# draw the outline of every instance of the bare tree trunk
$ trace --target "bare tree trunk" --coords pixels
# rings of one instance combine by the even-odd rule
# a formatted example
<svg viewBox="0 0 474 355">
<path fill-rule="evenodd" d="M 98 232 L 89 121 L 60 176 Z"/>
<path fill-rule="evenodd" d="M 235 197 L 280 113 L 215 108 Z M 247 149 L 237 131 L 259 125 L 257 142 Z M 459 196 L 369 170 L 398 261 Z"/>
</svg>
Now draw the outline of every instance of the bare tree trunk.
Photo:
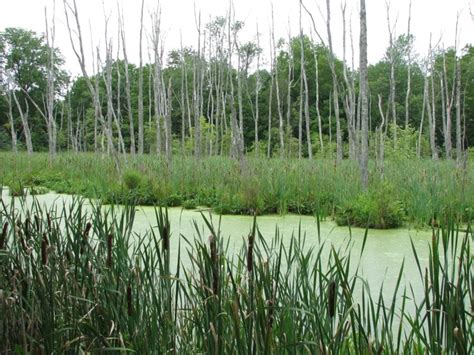
<svg viewBox="0 0 474 355">
<path fill-rule="evenodd" d="M 276 92 L 277 104 L 277 108 L 279 119 L 279 127 L 280 149 L 280 157 L 284 156 L 285 151 L 284 134 L 284 123 L 281 105 L 280 90 L 279 84 L 278 67 L 278 59 L 277 55 L 275 38 L 274 27 L 274 19 L 273 4 L 272 7 L 272 27 L 271 32 L 272 40 L 273 56 L 275 64 L 274 67 L 275 84 Z"/>
<path fill-rule="evenodd" d="M 143 43 L 143 26 L 144 4 L 144 0 L 142 0 L 141 5 L 140 27 L 139 38 L 139 58 L 138 81 L 138 154 L 142 155 L 144 152 L 144 128 L 143 119 L 144 115 L 143 102 L 143 52 L 142 47 Z"/>
<path fill-rule="evenodd" d="M 319 101 L 319 74 L 317 49 L 314 45 L 313 52 L 314 59 L 315 65 L 315 104 L 318 122 L 318 129 L 320 145 L 321 152 L 323 153 L 324 151 L 323 135 L 322 130 L 322 120 L 320 112 Z M 301 7 L 301 2 L 300 5 Z"/>
<path fill-rule="evenodd" d="M 5 96 L 7 101 L 8 107 L 8 115 L 10 126 L 10 127 L 12 149 L 13 154 L 18 152 L 17 143 L 17 136 L 15 128 L 13 113 L 12 94 L 10 90 L 9 89 Z"/>
<path fill-rule="evenodd" d="M 195 59 L 193 70 L 193 93 L 194 115 L 194 153 L 196 158 L 200 160 L 201 154 L 201 140 L 200 109 L 200 97 L 199 93 L 200 81 L 200 76 L 201 72 L 200 68 L 202 64 L 201 61 L 201 15 L 199 12 L 199 16 L 196 20 L 196 27 L 198 35 L 198 43 L 197 56 Z"/>
<path fill-rule="evenodd" d="M 462 138 L 461 125 L 461 71 L 460 60 L 456 58 L 456 159 L 459 164 L 462 160 L 462 143 L 461 136 Z"/>
<path fill-rule="evenodd" d="M 131 86 L 130 81 L 128 63 L 129 65 L 126 46 L 125 31 L 124 24 L 123 11 L 120 16 L 120 31 L 122 43 L 122 47 L 124 59 L 125 73 L 125 87 L 127 104 L 127 108 L 129 120 L 130 140 L 130 153 L 135 156 L 136 150 L 135 137 L 134 120 L 132 108 L 131 97 Z M 143 102 L 142 104 L 142 111 L 143 109 Z"/>
<path fill-rule="evenodd" d="M 49 29 L 47 13 L 45 7 L 45 17 L 46 33 L 47 45 L 49 50 L 47 76 L 47 97 L 46 102 L 47 122 L 47 126 L 49 146 L 49 153 L 50 165 L 51 165 L 56 153 L 56 140 L 57 132 L 56 123 L 54 117 L 54 101 L 55 81 L 54 64 L 55 24 L 55 1 L 53 4 L 53 14 L 52 27 Z"/>
<path fill-rule="evenodd" d="M 327 15 L 326 22 L 328 39 L 329 49 L 329 64 L 332 76 L 333 82 L 333 94 L 334 112 L 336 120 L 336 159 L 338 163 L 342 161 L 343 157 L 342 142 L 342 135 L 340 123 L 339 95 L 338 83 L 336 70 L 335 65 L 335 59 L 332 42 L 331 25 L 331 17 L 330 0 L 326 0 Z M 364 4 L 365 7 L 365 1 Z"/>
<path fill-rule="evenodd" d="M 100 102 L 98 97 L 99 93 L 93 85 L 87 73 L 83 45 L 82 33 L 79 18 L 79 14 L 77 8 L 76 0 L 72 0 L 72 6 L 68 0 L 63 0 L 67 26 L 71 45 L 80 65 L 82 74 L 86 80 L 87 85 L 95 103 L 96 111 L 96 119 L 98 119 L 104 128 L 107 139 L 109 149 L 113 157 L 117 169 L 120 173 L 120 162 L 114 146 L 111 126 L 104 120 L 100 111 Z M 71 14 L 74 18 L 75 24 L 75 30 L 72 29 L 69 17 Z M 74 32 L 77 36 L 77 43 L 75 43 L 73 36 Z"/>
<path fill-rule="evenodd" d="M 378 169 L 382 180 L 384 177 L 384 135 L 385 116 L 383 112 L 382 103 L 382 99 L 381 95 L 378 95 L 378 104 L 379 110 L 382 120 L 380 127 L 377 130 L 379 134 L 379 138 L 378 157 L 377 161 Z M 377 146 L 376 149 L 377 151 Z"/>
<path fill-rule="evenodd" d="M 423 98 L 422 111 L 419 129 L 417 145 L 417 158 L 421 160 L 421 152 L 422 136 L 424 124 L 424 120 L 427 104 L 427 90 L 428 90 L 426 86 L 428 82 L 426 78 L 425 79 L 425 85 Z M 430 114 L 429 111 L 428 109 L 428 114 Z"/>
<path fill-rule="evenodd" d="M 446 159 L 451 159 L 452 155 L 452 139 L 451 135 L 452 127 L 452 120 L 451 116 L 452 114 L 452 107 L 454 103 L 454 93 L 455 85 L 453 82 L 453 90 L 451 94 L 449 92 L 447 75 L 446 60 L 445 52 L 443 49 L 443 72 L 444 88 L 445 92 L 440 94 L 445 95 L 446 107 L 446 112 L 445 116 L 446 118 L 446 122 L 444 127 L 446 127 L 444 134 L 446 155 Z"/>
<path fill-rule="evenodd" d="M 23 127 L 23 131 L 25 136 L 25 140 L 28 154 L 32 154 L 33 152 L 33 148 L 31 136 L 31 132 L 29 126 L 28 119 L 29 107 L 27 102 L 25 99 L 26 109 L 25 113 L 21 107 L 21 106 L 14 90 L 12 90 L 13 97 L 20 115 Z"/>
<path fill-rule="evenodd" d="M 356 142 L 357 142 L 357 136 L 355 128 L 356 119 L 355 88 L 354 81 L 351 73 L 351 77 L 349 78 L 346 59 L 346 1 L 342 6 L 343 30 L 343 74 L 347 92 L 346 97 L 344 103 L 347 119 L 348 130 L 349 148 L 349 156 L 351 160 L 356 160 L 358 150 Z"/>
<path fill-rule="evenodd" d="M 309 94 L 308 83 L 306 73 L 306 71 L 303 66 L 303 78 L 305 91 L 305 116 L 306 132 L 306 136 L 308 153 L 308 157 L 311 161 L 313 155 L 312 151 L 311 130 L 310 122 L 309 103 Z M 304 66 L 304 57 L 303 59 L 303 64 Z"/>
<path fill-rule="evenodd" d="M 395 51 L 393 43 L 393 31 L 391 22 L 390 17 L 390 4 L 385 0 L 386 8 L 386 12 L 387 24 L 389 35 L 389 44 L 390 66 L 390 101 L 391 113 L 394 126 L 393 138 L 395 148 L 397 145 L 397 123 L 396 106 L 395 99 L 396 95 L 395 78 Z"/>
<path fill-rule="evenodd" d="M 424 101 L 426 102 L 427 108 L 428 117 L 429 125 L 429 135 L 431 151 L 433 160 L 438 160 L 438 153 L 436 145 L 435 137 L 436 127 L 436 123 L 434 115 L 434 107 L 433 109 L 430 103 L 429 92 L 429 84 L 428 79 L 429 78 L 425 77 L 424 94 Z M 434 91 L 431 92 L 434 94 Z"/>
<path fill-rule="evenodd" d="M 299 109 L 298 130 L 298 158 L 301 159 L 302 157 L 302 139 L 303 111 L 303 94 L 304 96 L 303 87 L 303 71 L 301 68 L 300 73 L 300 80 L 299 101 Z M 300 57 L 301 64 L 303 59 L 303 54 L 301 54 L 301 59 Z M 301 49 L 301 53 L 303 52 Z"/>
<path fill-rule="evenodd" d="M 169 81 L 167 94 L 165 100 L 166 104 L 165 121 L 165 150 L 167 162 L 170 163 L 172 159 L 172 124 L 171 120 L 172 110 L 172 82 L 170 77 Z"/>
<path fill-rule="evenodd" d="M 360 0 L 360 66 L 359 64 L 360 71 L 360 86 L 361 108 L 361 154 L 360 158 L 361 176 L 361 180 L 363 188 L 368 188 L 368 154 L 369 156 L 368 147 L 368 125 L 369 115 L 368 108 L 369 110 L 368 99 L 368 79 L 367 56 L 367 30 L 366 7 L 365 0 Z"/>
<path fill-rule="evenodd" d="M 259 93 L 261 88 L 260 67 L 260 59 L 261 55 L 260 44 L 260 36 L 257 22 L 257 52 L 258 50 L 257 57 L 257 69 L 256 76 L 255 99 L 255 113 L 254 124 L 255 122 L 254 131 L 255 141 L 254 143 L 256 156 L 259 156 L 259 134 L 258 130 L 259 120 Z"/>
<path fill-rule="evenodd" d="M 272 136 L 271 132 L 272 128 L 272 107 L 273 95 L 274 79 L 273 70 L 274 70 L 272 67 L 271 73 L 271 80 L 269 96 L 268 119 L 268 134 L 267 141 L 268 139 L 267 146 L 267 157 L 270 158 L 271 156 L 271 140 Z M 273 56 L 271 56 L 271 60 L 272 66 L 273 68 L 274 67 L 274 63 Z"/>
<path fill-rule="evenodd" d="M 409 109 L 411 90 L 411 50 L 412 52 L 411 45 L 411 10 L 412 4 L 411 0 L 410 0 L 409 7 L 408 28 L 407 32 L 408 48 L 408 52 L 407 75 L 407 88 L 405 100 L 405 129 L 407 129 L 409 125 L 409 120 L 410 114 Z"/>
<path fill-rule="evenodd" d="M 161 96 L 162 96 L 161 89 L 161 57 L 160 53 L 161 47 L 160 48 L 161 26 L 161 10 L 158 4 L 158 7 L 152 16 L 153 30 L 152 40 L 153 44 L 154 64 L 154 79 L 153 83 L 154 93 L 154 98 L 156 126 L 156 153 L 159 157 L 161 154 L 162 147 L 161 130 L 161 117 L 162 113 Z"/>
<path fill-rule="evenodd" d="M 289 20 L 288 23 L 288 64 L 287 87 L 287 103 L 286 122 L 285 139 L 288 143 L 288 155 L 291 156 L 291 151 L 290 138 L 292 137 L 291 116 L 291 90 L 293 85 L 294 73 L 294 57 L 291 39 L 291 34 L 290 30 L 291 26 Z"/>
</svg>

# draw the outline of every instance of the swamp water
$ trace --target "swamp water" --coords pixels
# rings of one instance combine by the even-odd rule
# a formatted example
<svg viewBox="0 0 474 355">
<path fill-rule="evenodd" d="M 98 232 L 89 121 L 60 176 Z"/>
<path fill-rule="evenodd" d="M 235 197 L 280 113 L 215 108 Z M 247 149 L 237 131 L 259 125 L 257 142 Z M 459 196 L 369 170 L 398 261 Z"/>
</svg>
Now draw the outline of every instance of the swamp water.
<svg viewBox="0 0 474 355">
<path fill-rule="evenodd" d="M 304 249 L 318 248 L 320 242 L 325 243 L 328 254 L 331 245 L 345 249 L 348 242 L 352 244 L 352 258 L 353 272 L 360 262 L 359 276 L 366 280 L 373 294 L 378 294 L 380 287 L 384 287 L 384 296 L 391 299 L 403 261 L 405 262 L 401 288 L 399 295 L 403 292 L 403 286 L 411 283 L 416 295 L 421 297 L 422 285 L 411 246 L 411 239 L 416 248 L 422 269 L 428 263 L 428 248 L 432 234 L 430 230 L 413 230 L 404 228 L 388 230 L 369 230 L 363 255 L 359 258 L 360 252 L 364 238 L 365 230 L 360 228 L 340 227 L 330 220 L 320 221 L 319 227 L 320 233 L 318 239 L 318 224 L 315 217 L 290 214 L 284 216 L 276 215 L 266 215 L 257 217 L 257 227 L 266 241 L 270 243 L 277 229 L 285 247 L 289 246 L 292 233 L 297 237 L 299 229 L 305 237 Z M 201 215 L 202 210 L 186 210 L 180 207 L 168 208 L 171 231 L 171 271 L 176 269 L 173 260 L 177 260 L 179 240 L 184 235 L 188 240 L 198 237 L 196 226 L 200 229 L 201 236 L 207 238 L 209 231 Z M 220 223 L 220 230 L 225 246 L 228 241 L 228 255 L 236 254 L 245 244 L 253 223 L 253 216 L 244 216 L 226 215 L 221 217 L 206 210 L 202 211 L 207 218 L 211 218 L 216 231 Z M 156 227 L 154 207 L 137 206 L 133 228 L 133 233 L 143 235 L 152 228 Z M 34 196 L 40 205 L 48 209 L 55 206 L 59 209 L 72 202 L 73 196 L 53 193 Z M 187 244 L 181 240 L 181 259 L 185 268 L 191 265 L 186 250 Z M 8 204 L 12 202 L 7 190 L 5 188 L 2 192 L 2 200 Z M 26 205 L 31 206 L 34 197 L 26 196 Z M 84 208 L 90 208 L 89 204 L 85 203 Z"/>
</svg>

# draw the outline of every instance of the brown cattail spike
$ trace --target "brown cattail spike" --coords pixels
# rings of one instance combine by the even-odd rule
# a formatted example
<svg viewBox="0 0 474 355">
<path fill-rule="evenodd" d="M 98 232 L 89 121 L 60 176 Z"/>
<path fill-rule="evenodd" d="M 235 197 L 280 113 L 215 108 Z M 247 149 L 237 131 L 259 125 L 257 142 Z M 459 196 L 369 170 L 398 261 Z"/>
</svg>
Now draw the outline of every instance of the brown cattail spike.
<svg viewBox="0 0 474 355">
<path fill-rule="evenodd" d="M 48 245 L 49 245 L 46 233 L 44 233 L 43 236 L 43 238 L 41 242 L 41 250 L 42 264 L 43 266 L 47 265 L 48 261 Z"/>
<path fill-rule="evenodd" d="M 128 316 L 131 316 L 133 312 L 132 299 L 132 289 L 130 285 L 127 288 L 127 308 Z"/>
<path fill-rule="evenodd" d="M 36 230 L 39 232 L 41 228 L 41 224 L 38 216 L 36 215 L 34 216 L 35 222 Z"/>
<path fill-rule="evenodd" d="M 213 276 L 212 285 L 213 294 L 218 295 L 219 288 L 218 261 L 218 257 L 217 244 L 216 237 L 212 234 L 209 238 L 211 259 L 212 267 L 212 272 Z"/>
<path fill-rule="evenodd" d="M 330 281 L 328 291 L 328 312 L 331 319 L 335 316 L 336 302 L 336 295 L 337 297 L 336 290 L 336 285 L 335 281 Z"/>
<path fill-rule="evenodd" d="M 255 235 L 252 233 L 251 233 L 248 238 L 248 242 L 247 259 L 247 269 L 249 273 L 252 273 L 253 269 L 253 254 Z"/>
<path fill-rule="evenodd" d="M 163 250 L 165 251 L 169 251 L 170 242 L 169 239 L 170 239 L 168 225 L 167 227 L 166 222 L 163 227 L 162 246 Z"/>
<path fill-rule="evenodd" d="M 2 229 L 2 234 L 0 236 L 0 250 L 3 250 L 5 248 L 6 240 L 8 229 L 8 222 L 5 222 Z"/>
<path fill-rule="evenodd" d="M 107 265 L 109 268 L 112 267 L 112 253 L 113 239 L 113 235 L 111 234 L 109 234 L 107 240 Z"/>
</svg>

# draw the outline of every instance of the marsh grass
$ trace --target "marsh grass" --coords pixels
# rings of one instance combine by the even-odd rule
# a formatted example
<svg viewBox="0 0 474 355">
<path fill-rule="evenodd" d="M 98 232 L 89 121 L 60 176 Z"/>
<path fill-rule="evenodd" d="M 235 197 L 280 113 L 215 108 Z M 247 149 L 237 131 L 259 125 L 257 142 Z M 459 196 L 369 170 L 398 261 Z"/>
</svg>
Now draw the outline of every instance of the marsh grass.
<svg viewBox="0 0 474 355">
<path fill-rule="evenodd" d="M 248 157 L 244 165 L 225 157 L 211 157 L 197 161 L 190 157 L 178 157 L 170 164 L 154 156 L 144 156 L 128 159 L 128 165 L 122 176 L 118 175 L 110 158 L 96 154 L 59 154 L 50 168 L 47 154 L 36 153 L 31 157 L 22 154 L 0 153 L 0 182 L 8 186 L 44 187 L 59 193 L 75 194 L 90 198 L 99 198 L 105 203 L 110 203 L 193 207 L 206 206 L 221 214 L 252 214 L 291 213 L 317 215 L 323 218 L 343 217 L 340 221 L 348 220 L 341 211 L 357 208 L 367 196 L 359 184 L 359 166 L 348 160 L 337 166 L 331 160 L 298 160 L 264 159 Z M 450 213 L 453 219 L 465 220 L 474 207 L 474 169 L 470 166 L 465 170 L 458 169 L 454 161 L 401 160 L 387 161 L 385 165 L 385 182 L 381 180 L 371 164 L 371 179 L 369 191 L 375 192 L 368 198 L 373 207 L 369 215 L 379 216 L 385 214 L 379 208 L 386 205 L 373 198 L 388 182 L 389 188 L 385 197 L 395 209 L 396 215 L 387 217 L 398 220 L 403 217 L 401 222 L 424 226 L 431 226 L 432 217 Z M 363 219 L 359 226 L 366 227 L 368 222 Z"/>
<path fill-rule="evenodd" d="M 404 270 L 402 265 L 392 296 L 387 297 L 382 288 L 373 294 L 359 272 L 359 261 L 367 242 L 367 230 L 360 249 L 355 250 L 351 241 L 338 247 L 323 243 L 313 248 L 305 247 L 306 237 L 300 228 L 294 236 L 281 236 L 277 230 L 272 238 L 262 236 L 255 221 L 239 252 L 230 254 L 226 240 L 221 236 L 220 223 L 203 214 L 204 229 L 195 221 L 195 235 L 173 235 L 166 208 L 155 208 L 155 224 L 141 236 L 133 232 L 135 209 L 132 205 L 102 207 L 99 203 L 86 208 L 83 200 L 75 198 L 71 204 L 45 209 L 35 201 L 27 206 L 24 199 L 15 199 L 8 207 L 3 201 L 0 210 L 0 351 L 6 353 L 75 353 L 108 351 L 146 353 L 243 353 L 302 353 L 421 354 L 472 353 L 474 349 L 473 332 L 474 280 L 471 243 L 473 236 L 470 225 L 463 232 L 448 214 L 439 219 L 440 228 L 434 228 L 427 262 L 422 260 L 413 246 L 413 253 L 419 272 L 419 279 L 406 286 L 401 283 Z M 170 248 L 172 244 L 179 245 L 176 260 L 171 260 Z M 421 285 L 424 292 L 417 294 L 414 290 Z M 186 253 L 189 263 L 182 262 Z"/>
</svg>

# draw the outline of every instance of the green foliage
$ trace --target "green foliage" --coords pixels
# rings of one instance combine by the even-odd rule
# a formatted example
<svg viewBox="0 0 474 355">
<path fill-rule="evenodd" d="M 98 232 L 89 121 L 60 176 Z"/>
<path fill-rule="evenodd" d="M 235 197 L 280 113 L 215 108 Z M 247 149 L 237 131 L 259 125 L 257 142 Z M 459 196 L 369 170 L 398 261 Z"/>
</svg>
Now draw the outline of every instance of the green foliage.
<svg viewBox="0 0 474 355">
<path fill-rule="evenodd" d="M 287 213 L 318 214 L 322 217 L 334 216 L 336 207 L 351 209 L 362 193 L 358 164 L 346 160 L 339 164 L 335 164 L 334 158 L 309 160 L 252 158 L 248 157 L 242 162 L 222 157 L 206 157 L 198 161 L 191 157 L 176 156 L 170 164 L 155 156 L 137 156 L 128 160 L 122 177 L 118 175 L 111 157 L 98 158 L 92 154 L 58 154 L 51 167 L 47 154 L 37 153 L 30 157 L 25 154 L 0 153 L 0 182 L 11 187 L 21 181 L 26 188 L 41 186 L 58 193 L 79 194 L 88 198 L 98 198 L 107 203 L 134 203 L 144 205 L 178 206 L 184 203 L 209 207 L 220 213 L 251 214 Z M 370 164 L 371 187 L 368 199 L 375 212 L 378 208 L 375 201 L 383 206 L 382 197 L 390 201 L 400 201 L 406 213 L 407 222 L 422 226 L 429 224 L 433 214 L 442 215 L 448 206 L 453 216 L 462 216 L 466 208 L 471 208 L 474 197 L 474 171 L 469 161 L 465 170 L 456 165 L 455 161 L 408 160 L 400 158 L 386 161 L 384 169 L 385 181 L 390 182 L 388 191 L 380 188 L 375 164 Z M 367 220 L 362 220 L 361 225 L 366 225 Z M 385 194 L 377 195 L 382 190 Z"/>
<path fill-rule="evenodd" d="M 350 239 L 337 248 L 324 242 L 310 246 L 301 229 L 293 236 L 262 235 L 255 220 L 250 230 L 240 231 L 249 237 L 233 252 L 210 218 L 203 215 L 204 230 L 197 222 L 194 234 L 177 236 L 164 208 L 155 209 L 155 219 L 147 229 L 135 232 L 135 205 L 119 207 L 93 204 L 86 207 L 83 199 L 75 199 L 68 205 L 44 208 L 36 201 L 31 204 L 15 199 L 11 205 L 0 205 L 0 341 L 0 353 L 113 353 L 252 354 L 296 353 L 362 354 L 472 354 L 474 350 L 474 332 L 470 293 L 474 276 L 471 227 L 465 233 L 451 220 L 442 221 L 440 228 L 433 228 L 431 242 L 413 248 L 411 257 L 419 270 L 418 276 L 405 281 L 405 269 L 402 261 L 393 289 L 378 288 L 368 282 L 358 266 L 371 239 L 365 236 L 359 251 Z M 425 317 L 427 304 L 439 310 Z"/>
<path fill-rule="evenodd" d="M 338 208 L 336 214 L 336 223 L 339 225 L 348 225 L 371 228 L 386 229 L 400 227 L 404 220 L 404 212 L 402 203 L 394 199 L 394 187 L 385 182 L 378 186 L 358 195 L 354 201 L 346 203 L 344 207 Z"/>
<path fill-rule="evenodd" d="M 142 177 L 141 175 L 138 171 L 134 170 L 127 170 L 123 175 L 123 182 L 128 189 L 131 190 L 136 190 L 139 188 L 142 183 Z"/>
</svg>

